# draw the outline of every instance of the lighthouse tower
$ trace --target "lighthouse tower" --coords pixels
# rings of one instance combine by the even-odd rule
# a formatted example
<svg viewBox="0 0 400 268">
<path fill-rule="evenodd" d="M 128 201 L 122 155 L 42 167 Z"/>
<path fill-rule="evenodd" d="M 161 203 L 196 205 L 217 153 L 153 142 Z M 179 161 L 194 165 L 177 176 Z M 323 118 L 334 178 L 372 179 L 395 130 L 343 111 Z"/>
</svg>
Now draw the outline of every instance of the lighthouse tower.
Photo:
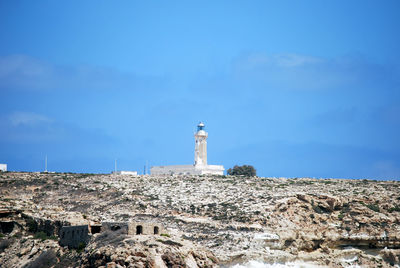
<svg viewBox="0 0 400 268">
<path fill-rule="evenodd" d="M 219 175 L 224 175 L 224 167 L 221 165 L 208 165 L 207 160 L 207 143 L 208 133 L 204 130 L 205 126 L 203 122 L 200 122 L 197 126 L 197 131 L 194 135 L 195 139 L 195 155 L 194 164 L 188 165 L 182 165 L 160 166 L 155 166 L 151 167 L 150 171 L 152 175 L 184 175 L 202 175 L 206 174 Z"/>
<path fill-rule="evenodd" d="M 197 166 L 207 166 L 207 140 L 208 134 L 204 129 L 205 126 L 203 122 L 200 122 L 197 127 L 197 131 L 195 134 L 195 158 L 194 165 Z"/>
</svg>

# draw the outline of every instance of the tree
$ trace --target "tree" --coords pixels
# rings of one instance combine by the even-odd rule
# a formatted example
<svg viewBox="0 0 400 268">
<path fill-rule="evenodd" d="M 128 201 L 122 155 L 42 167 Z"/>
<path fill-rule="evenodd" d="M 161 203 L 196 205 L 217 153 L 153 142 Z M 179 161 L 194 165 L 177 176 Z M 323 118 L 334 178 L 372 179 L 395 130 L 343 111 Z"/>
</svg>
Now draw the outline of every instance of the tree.
<svg viewBox="0 0 400 268">
<path fill-rule="evenodd" d="M 256 176 L 256 170 L 253 166 L 249 165 L 244 165 L 240 166 L 236 165 L 232 168 L 230 168 L 227 170 L 227 174 L 230 175 L 242 175 L 251 177 Z"/>
</svg>

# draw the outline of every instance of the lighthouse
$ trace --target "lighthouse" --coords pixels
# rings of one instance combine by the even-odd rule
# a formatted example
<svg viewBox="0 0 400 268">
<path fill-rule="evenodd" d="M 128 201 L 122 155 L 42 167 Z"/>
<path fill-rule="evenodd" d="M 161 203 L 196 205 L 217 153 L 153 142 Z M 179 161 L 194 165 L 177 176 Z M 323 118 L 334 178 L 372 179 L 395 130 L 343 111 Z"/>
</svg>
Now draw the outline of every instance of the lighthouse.
<svg viewBox="0 0 400 268">
<path fill-rule="evenodd" d="M 177 165 L 159 166 L 155 166 L 151 167 L 150 171 L 152 175 L 203 175 L 207 174 L 214 175 L 223 175 L 224 171 L 224 167 L 221 165 L 208 165 L 207 160 L 207 142 L 208 134 L 205 130 L 205 124 L 201 121 L 197 126 L 197 131 L 194 135 L 195 141 L 194 164 L 188 165 Z"/>
<path fill-rule="evenodd" d="M 207 164 L 207 141 L 208 133 L 204 130 L 205 126 L 203 122 L 200 122 L 197 127 L 197 131 L 195 134 L 195 158 L 194 165 L 197 166 L 206 166 Z"/>
</svg>

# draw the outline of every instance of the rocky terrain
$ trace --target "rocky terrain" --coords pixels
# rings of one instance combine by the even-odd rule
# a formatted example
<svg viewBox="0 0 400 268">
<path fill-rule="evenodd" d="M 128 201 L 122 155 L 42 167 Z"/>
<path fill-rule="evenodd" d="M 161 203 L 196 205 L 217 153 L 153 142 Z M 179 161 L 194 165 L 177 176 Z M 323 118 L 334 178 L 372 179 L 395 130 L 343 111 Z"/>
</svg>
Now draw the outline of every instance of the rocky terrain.
<svg viewBox="0 0 400 268">
<path fill-rule="evenodd" d="M 0 219 L 2 230 L 0 241 L 0 267 L 7 267 L 169 267 L 227 267 L 255 260 L 266 263 L 293 263 L 300 262 L 323 267 L 390 267 L 400 265 L 400 181 L 388 181 L 294 178 L 293 179 L 225 176 L 136 176 L 57 173 L 53 174 L 37 173 L 7 173 L 0 173 Z M 76 249 L 69 249 L 58 244 L 59 227 L 66 225 L 98 224 L 106 221 L 111 222 L 148 221 L 161 223 L 167 231 L 161 235 L 130 235 L 104 232 L 93 235 L 88 244 Z"/>
</svg>

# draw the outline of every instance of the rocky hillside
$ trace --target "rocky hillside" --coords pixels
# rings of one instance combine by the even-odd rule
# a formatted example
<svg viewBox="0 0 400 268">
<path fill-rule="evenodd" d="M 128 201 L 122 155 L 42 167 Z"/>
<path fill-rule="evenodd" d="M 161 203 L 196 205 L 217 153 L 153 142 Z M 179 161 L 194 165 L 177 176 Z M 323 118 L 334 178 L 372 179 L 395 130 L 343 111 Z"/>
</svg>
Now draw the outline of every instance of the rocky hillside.
<svg viewBox="0 0 400 268">
<path fill-rule="evenodd" d="M 49 259 L 49 265 L 93 267 L 109 264 L 130 267 L 170 267 L 174 265 L 196 267 L 228 266 L 253 260 L 257 260 L 269 263 L 299 261 L 322 266 L 337 267 L 358 266 L 373 267 L 389 267 L 400 263 L 400 182 L 386 181 L 297 178 L 292 179 L 224 176 L 132 176 L 116 175 L 13 173 L 0 173 L 0 222 L 14 222 L 12 230 L 5 225 L 0 243 L 0 263 L 9 263 L 11 267 L 28 266 L 40 259 Z M 79 249 L 61 248 L 57 242 L 59 228 L 64 225 L 96 224 L 106 221 L 138 221 L 155 221 L 163 224 L 167 231 L 166 236 L 136 236 L 118 235 L 110 240 L 104 233 L 94 234 L 88 245 Z M 42 231 L 47 236 L 39 238 Z"/>
</svg>

